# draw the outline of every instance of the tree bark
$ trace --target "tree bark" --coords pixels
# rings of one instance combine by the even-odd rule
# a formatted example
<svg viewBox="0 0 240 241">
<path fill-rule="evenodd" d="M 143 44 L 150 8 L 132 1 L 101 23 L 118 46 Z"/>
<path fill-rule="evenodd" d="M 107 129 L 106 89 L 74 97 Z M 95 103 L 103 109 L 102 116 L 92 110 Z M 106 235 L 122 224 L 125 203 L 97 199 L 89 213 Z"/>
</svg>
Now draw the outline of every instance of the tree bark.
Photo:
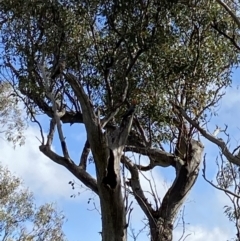
<svg viewBox="0 0 240 241">
<path fill-rule="evenodd" d="M 150 220 L 151 241 L 171 241 L 172 237 L 173 225 L 178 213 L 178 212 L 192 187 L 197 179 L 199 173 L 199 169 L 202 158 L 203 150 L 203 145 L 199 142 L 191 139 L 190 149 L 184 164 L 175 167 L 176 169 L 176 177 L 171 187 L 166 194 L 164 198 L 161 206 L 157 212 L 152 214 L 155 218 Z"/>
<path fill-rule="evenodd" d="M 107 159 L 106 157 L 104 162 L 102 158 L 99 159 L 96 155 L 96 161 L 97 177 L 99 189 L 99 194 L 101 207 L 102 217 L 102 233 L 103 241 L 127 241 L 127 235 L 126 228 L 127 230 L 126 219 L 126 213 L 124 205 L 124 200 L 122 194 L 121 185 L 121 181 L 120 164 L 123 150 L 131 127 L 132 121 L 132 117 L 130 117 L 128 121 L 122 126 L 111 131 L 106 131 L 105 135 L 106 145 Z"/>
<path fill-rule="evenodd" d="M 121 186 L 120 162 L 124 145 L 123 145 L 122 141 L 125 142 L 125 140 L 122 140 L 122 131 L 119 127 L 114 133 L 106 133 L 106 140 L 107 138 L 106 148 L 105 152 L 108 152 L 107 158 L 103 159 L 96 156 L 95 160 L 96 164 L 98 185 L 99 189 L 99 193 L 101 209 L 102 219 L 102 241 L 127 241 L 126 224 L 126 215 L 122 193 Z"/>
<path fill-rule="evenodd" d="M 124 202 L 122 195 L 120 182 L 118 182 L 116 187 L 113 189 L 110 187 L 106 186 L 102 183 L 100 189 L 99 187 L 100 192 L 99 192 L 101 208 L 102 220 L 102 240 L 105 241 L 126 241 L 127 239 L 126 224 L 126 215 L 125 211 Z M 119 175 L 120 177 L 120 172 Z"/>
</svg>

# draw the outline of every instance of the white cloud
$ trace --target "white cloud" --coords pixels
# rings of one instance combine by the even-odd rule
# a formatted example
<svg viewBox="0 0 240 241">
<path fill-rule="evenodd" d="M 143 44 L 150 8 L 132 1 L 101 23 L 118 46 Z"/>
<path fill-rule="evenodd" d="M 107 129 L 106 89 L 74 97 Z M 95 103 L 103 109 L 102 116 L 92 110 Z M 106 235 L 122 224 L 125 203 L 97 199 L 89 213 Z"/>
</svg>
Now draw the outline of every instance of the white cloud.
<svg viewBox="0 0 240 241">
<path fill-rule="evenodd" d="M 53 162 L 42 154 L 39 149 L 40 144 L 36 137 L 39 136 L 39 131 L 37 127 L 30 126 L 25 132 L 26 140 L 25 145 L 13 149 L 12 145 L 6 141 L 1 138 L 0 141 L 1 151 L 0 162 L 4 165 L 8 166 L 9 170 L 14 174 L 18 176 L 23 179 L 27 187 L 41 198 L 41 199 L 56 200 L 64 198 L 68 198 L 73 193 L 68 182 L 73 179 L 73 175 L 67 170 L 63 167 Z"/>
<path fill-rule="evenodd" d="M 23 178 L 26 184 L 35 194 L 39 192 L 38 199 L 44 197 L 49 201 L 55 200 L 60 202 L 66 198 L 68 199 L 73 192 L 68 184 L 69 181 L 76 178 L 64 168 L 54 163 L 43 155 L 39 150 L 39 142 L 35 137 L 40 135 L 37 127 L 30 127 L 25 133 L 26 137 L 26 144 L 21 147 L 17 147 L 15 151 L 10 144 L 0 139 L 1 151 L 0 162 L 8 166 L 11 171 Z M 192 188 L 200 194 L 194 197 L 192 190 L 187 200 L 195 199 L 193 203 L 186 202 L 186 221 L 190 223 L 186 228 L 186 234 L 192 234 L 184 240 L 198 241 L 204 240 L 209 241 L 217 240 L 224 241 L 234 237 L 235 233 L 234 227 L 232 227 L 224 216 L 222 207 L 229 203 L 225 196 L 220 192 L 214 191 L 209 192 L 199 186 Z M 239 104 L 239 90 L 233 90 L 229 89 L 220 106 L 221 122 L 230 124 L 230 126 L 236 126 L 240 123 L 234 114 L 234 119 L 231 114 L 227 116 L 223 113 L 232 113 Z M 164 178 L 163 171 L 158 168 L 154 168 L 153 173 L 156 183 L 157 191 L 161 198 L 163 197 L 171 183 Z M 141 221 L 144 215 L 139 206 L 135 204 L 131 219 L 135 228 L 144 226 Z M 81 143 L 85 135 L 84 133 L 70 130 L 69 133 L 71 138 L 75 138 L 75 146 L 72 147 L 77 153 L 82 150 Z M 144 191 L 146 191 L 146 195 L 153 203 L 153 198 L 148 192 L 150 188 L 148 180 L 141 176 L 139 177 Z M 174 230 L 174 241 L 177 241 L 181 237 L 182 231 L 181 227 Z M 207 157 L 215 156 L 216 150 L 213 155 L 213 144 L 206 142 L 206 146 L 209 151 Z M 83 196 L 77 197 L 75 201 L 85 200 L 90 196 L 87 191 Z M 141 156 L 141 164 L 146 166 L 148 159 Z M 150 172 L 143 172 L 150 181 L 152 178 Z M 197 183 L 203 179 L 199 176 Z M 81 206 L 80 209 L 86 209 L 86 206 Z M 74 224 L 78 223 L 79 220 L 75 219 Z M 211 162 L 216 161 L 211 158 Z M 210 185 L 205 183 L 206 187 Z M 237 115 L 240 114 L 237 110 Z M 78 134 L 75 137 L 74 133 Z M 201 181 L 201 186 L 204 184 Z M 99 218 L 96 213 L 96 218 Z M 71 219 L 70 215 L 68 218 Z"/>
<path fill-rule="evenodd" d="M 184 238 L 181 240 L 192 241 L 204 241 L 202 240 L 211 241 L 224 241 L 229 240 L 229 239 L 234 237 L 234 233 L 231 233 L 231 231 L 227 229 L 221 229 L 217 227 L 211 228 L 203 228 L 205 227 L 198 225 L 200 226 L 191 226 L 191 228 L 186 228 L 185 235 L 184 233 L 185 240 Z M 182 231 L 179 230 L 174 232 L 174 236 L 173 241 L 177 241 L 181 238 L 182 234 Z"/>
</svg>

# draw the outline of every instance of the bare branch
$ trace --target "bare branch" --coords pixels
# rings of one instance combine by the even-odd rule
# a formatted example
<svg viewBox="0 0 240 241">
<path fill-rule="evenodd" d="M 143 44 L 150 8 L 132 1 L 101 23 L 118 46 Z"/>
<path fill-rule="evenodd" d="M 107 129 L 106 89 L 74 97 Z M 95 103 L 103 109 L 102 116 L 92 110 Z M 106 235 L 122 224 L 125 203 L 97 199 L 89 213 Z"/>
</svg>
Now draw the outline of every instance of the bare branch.
<svg viewBox="0 0 240 241">
<path fill-rule="evenodd" d="M 128 157 L 124 156 L 122 156 L 122 160 L 121 160 L 126 166 L 130 172 L 131 174 L 131 178 L 130 178 L 128 183 L 127 184 L 131 187 L 133 191 L 133 195 L 134 195 L 138 203 L 149 220 L 153 220 L 151 221 L 156 224 L 156 222 L 153 216 L 153 213 L 154 211 L 144 194 L 143 190 L 142 190 L 139 177 L 139 173 L 137 168 L 131 161 Z"/>
<path fill-rule="evenodd" d="M 98 194 L 98 189 L 96 180 L 88 173 L 82 168 L 76 165 L 75 164 L 71 159 L 67 159 L 63 157 L 58 155 L 50 149 L 50 147 L 46 145 L 41 145 L 39 148 L 42 153 L 43 153 L 49 158 L 56 163 L 65 167 L 75 176 L 84 184 L 93 191 L 97 194 Z"/>
<path fill-rule="evenodd" d="M 141 173 L 141 174 L 149 184 L 150 190 L 152 191 L 149 191 L 150 195 L 152 196 L 155 203 L 155 207 L 157 207 L 154 209 L 158 210 L 159 206 L 159 204 L 160 204 L 162 203 L 158 203 L 159 198 L 158 200 L 157 196 L 157 192 L 154 191 L 153 188 L 152 184 L 150 179 L 145 176 L 144 173 Z M 151 174 L 152 179 L 154 180 L 152 173 L 153 172 L 150 172 Z"/>
<path fill-rule="evenodd" d="M 50 149 L 52 148 L 46 145 L 41 145 L 39 148 L 41 152 L 43 152 L 45 155 L 58 164 L 63 166 L 68 167 L 69 165 L 73 165 L 74 163 L 71 159 L 67 159 L 57 154 Z"/>
<path fill-rule="evenodd" d="M 52 118 L 50 122 L 49 134 L 48 135 L 47 140 L 47 144 L 49 147 L 53 144 L 52 143 L 54 137 L 54 134 L 55 130 L 56 122 L 54 118 Z"/>
<path fill-rule="evenodd" d="M 226 144 L 222 139 L 214 137 L 214 136 L 210 134 L 201 127 L 200 126 L 197 122 L 191 119 L 183 109 L 179 106 L 177 106 L 175 105 L 177 109 L 188 122 L 193 126 L 207 139 L 218 146 L 221 150 L 223 154 L 228 160 L 229 161 L 239 166 L 240 166 L 240 158 L 237 156 L 232 155 L 230 151 L 228 149 Z"/>
<path fill-rule="evenodd" d="M 217 185 L 216 185 L 211 181 L 207 179 L 206 174 L 206 161 L 204 156 L 203 166 L 202 173 L 202 175 L 203 177 L 205 181 L 206 181 L 212 186 L 217 189 L 229 194 L 239 199 L 240 197 L 240 196 L 231 191 L 228 190 L 220 187 Z"/>
<path fill-rule="evenodd" d="M 60 119 L 65 113 L 65 110 L 60 110 L 57 105 L 56 101 L 53 95 L 50 91 L 49 85 L 50 87 L 49 80 L 44 67 L 42 64 L 38 64 L 39 69 L 41 70 L 42 76 L 43 79 L 46 92 L 47 97 L 48 96 L 52 103 L 52 106 L 54 114 L 54 118 L 56 122 L 58 132 L 63 154 L 65 158 L 70 159 L 70 158 L 65 140 L 65 138 L 63 134 L 62 127 Z"/>
</svg>

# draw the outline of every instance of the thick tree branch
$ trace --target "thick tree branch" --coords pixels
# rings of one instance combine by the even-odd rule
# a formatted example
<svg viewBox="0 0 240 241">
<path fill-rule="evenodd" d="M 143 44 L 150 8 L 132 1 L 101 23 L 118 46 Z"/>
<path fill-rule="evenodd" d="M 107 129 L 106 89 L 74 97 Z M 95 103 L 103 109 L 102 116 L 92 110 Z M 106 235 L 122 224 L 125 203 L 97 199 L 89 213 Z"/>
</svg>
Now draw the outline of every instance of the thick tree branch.
<svg viewBox="0 0 240 241">
<path fill-rule="evenodd" d="M 91 131 L 92 127 L 95 127 L 96 128 L 98 123 L 97 118 L 94 112 L 93 107 L 81 84 L 80 83 L 76 78 L 74 75 L 68 73 L 65 76 L 68 82 L 71 86 L 75 93 L 77 98 L 80 103 L 82 109 L 83 117 L 83 121 L 88 131 L 93 132 Z"/>
<path fill-rule="evenodd" d="M 50 147 L 45 145 L 41 145 L 39 148 L 42 153 L 44 154 L 49 158 L 56 163 L 65 167 L 77 178 L 84 184 L 93 191 L 97 194 L 98 194 L 98 189 L 96 180 L 90 175 L 82 168 L 76 165 L 75 164 L 71 159 L 67 159 L 63 157 L 58 155 L 50 149 Z"/>
<path fill-rule="evenodd" d="M 107 154 L 103 151 L 106 147 L 106 140 L 101 128 L 100 117 L 97 117 L 94 112 L 94 107 L 91 102 L 89 98 L 84 91 L 83 87 L 80 83 L 78 79 L 73 75 L 68 73 L 69 74 L 65 74 L 65 77 L 67 81 L 71 86 L 77 98 L 80 103 L 83 117 L 83 121 L 86 129 L 87 134 L 87 138 L 91 147 L 91 149 L 95 160 L 100 166 L 100 159 L 105 158 Z M 97 156 L 103 156 L 98 160 L 97 161 Z M 100 167 L 99 165 L 98 168 Z"/>
<path fill-rule="evenodd" d="M 193 126 L 207 139 L 218 146 L 221 150 L 223 154 L 227 159 L 229 161 L 232 163 L 237 165 L 240 166 L 240 159 L 238 156 L 234 156 L 228 149 L 226 144 L 222 139 L 214 137 L 214 136 L 210 134 L 201 127 L 200 126 L 196 121 L 192 120 L 182 108 L 178 106 L 176 106 L 177 109 L 188 122 Z"/>
<path fill-rule="evenodd" d="M 157 149 L 145 147 L 130 146 L 126 146 L 125 149 L 126 152 L 131 151 L 140 154 L 148 156 L 151 160 L 150 166 L 146 167 L 139 166 L 140 169 L 144 169 L 149 167 L 149 169 L 151 169 L 156 166 L 158 166 L 167 167 L 171 165 L 174 166 L 176 165 L 176 162 L 183 164 L 183 162 L 181 159 L 174 155 L 164 151 Z"/>
<path fill-rule="evenodd" d="M 199 173 L 199 169 L 202 158 L 204 148 L 202 144 L 197 141 L 192 139 L 189 152 L 188 159 L 186 160 L 184 165 L 176 167 L 176 177 L 171 187 L 167 192 L 162 202 L 162 204 L 159 210 L 159 215 L 167 224 L 172 225 L 175 220 L 178 211 L 195 182 Z"/>
</svg>

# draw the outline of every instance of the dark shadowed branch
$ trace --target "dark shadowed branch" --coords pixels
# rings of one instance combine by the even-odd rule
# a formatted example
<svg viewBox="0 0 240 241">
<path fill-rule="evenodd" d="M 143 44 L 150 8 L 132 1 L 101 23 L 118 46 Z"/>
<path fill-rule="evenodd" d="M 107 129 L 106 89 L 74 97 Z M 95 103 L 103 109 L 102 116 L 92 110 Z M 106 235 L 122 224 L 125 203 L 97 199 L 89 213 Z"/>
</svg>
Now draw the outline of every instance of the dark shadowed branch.
<svg viewBox="0 0 240 241">
<path fill-rule="evenodd" d="M 86 169 L 87 163 L 87 159 L 90 152 L 90 145 L 88 141 L 88 139 L 85 143 L 85 145 L 84 145 L 80 160 L 80 162 L 79 166 L 83 168 L 85 171 Z"/>
<path fill-rule="evenodd" d="M 69 73 L 65 75 L 65 76 L 68 82 L 71 86 L 79 102 L 80 102 L 83 114 L 83 120 L 86 127 L 88 129 L 94 126 L 96 127 L 97 125 L 97 118 L 95 114 L 94 115 L 93 107 L 90 100 L 86 94 L 78 79 L 73 75 Z"/>
</svg>

